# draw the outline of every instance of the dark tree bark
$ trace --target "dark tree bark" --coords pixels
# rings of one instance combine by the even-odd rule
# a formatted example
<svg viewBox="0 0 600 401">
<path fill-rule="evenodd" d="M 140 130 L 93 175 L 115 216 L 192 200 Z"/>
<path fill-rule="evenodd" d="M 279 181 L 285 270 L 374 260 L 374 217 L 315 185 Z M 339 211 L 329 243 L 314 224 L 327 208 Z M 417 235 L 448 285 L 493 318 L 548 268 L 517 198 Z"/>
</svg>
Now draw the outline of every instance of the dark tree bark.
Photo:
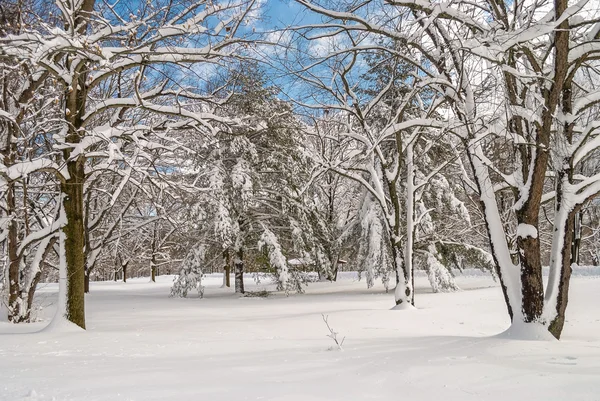
<svg viewBox="0 0 600 401">
<path fill-rule="evenodd" d="M 89 293 L 90 291 L 90 277 L 88 272 L 85 272 L 84 275 L 84 291 L 85 293 Z"/>
<path fill-rule="evenodd" d="M 123 282 L 126 283 L 127 281 L 127 269 L 129 262 L 128 260 L 122 267 L 123 278 Z"/>
<path fill-rule="evenodd" d="M 566 308 L 568 303 L 569 287 L 572 270 L 571 263 L 571 244 L 573 236 L 573 228 L 576 211 L 570 213 L 565 224 L 565 236 L 561 253 L 562 257 L 562 266 L 559 279 L 558 291 L 556 307 L 557 316 L 550 323 L 548 329 L 555 338 L 560 339 L 565 322 Z"/>
<path fill-rule="evenodd" d="M 241 294 L 245 293 L 244 286 L 244 280 L 243 276 L 244 272 L 244 263 L 243 258 L 244 256 L 243 247 L 240 245 L 236 252 L 234 263 L 235 273 L 235 292 Z"/>
<path fill-rule="evenodd" d="M 224 269 L 225 279 L 225 283 L 226 287 L 230 287 L 231 285 L 230 281 L 231 265 L 231 258 L 230 254 L 229 249 L 226 249 L 223 253 L 224 258 L 225 262 Z"/>
<path fill-rule="evenodd" d="M 84 159 L 80 157 L 75 160 L 67 162 L 67 166 L 70 176 L 68 180 L 61 184 L 61 188 L 64 195 L 63 205 L 66 218 L 66 223 L 63 229 L 65 236 L 65 250 L 67 277 L 67 307 L 66 316 L 68 320 L 85 329 L 85 313 L 84 300 L 86 276 L 85 271 L 84 244 L 83 195 L 85 174 L 84 173 Z"/>
</svg>

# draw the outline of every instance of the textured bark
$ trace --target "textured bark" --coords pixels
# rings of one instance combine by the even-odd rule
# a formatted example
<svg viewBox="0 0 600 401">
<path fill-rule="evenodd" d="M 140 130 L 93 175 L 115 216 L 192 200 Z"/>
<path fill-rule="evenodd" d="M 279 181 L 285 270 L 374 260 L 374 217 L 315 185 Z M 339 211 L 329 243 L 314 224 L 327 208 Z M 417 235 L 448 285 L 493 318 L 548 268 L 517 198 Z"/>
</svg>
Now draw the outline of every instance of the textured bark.
<svg viewBox="0 0 600 401">
<path fill-rule="evenodd" d="M 126 283 L 127 281 L 127 269 L 129 261 L 122 266 L 123 280 L 123 282 Z"/>
<path fill-rule="evenodd" d="M 523 320 L 526 322 L 533 322 L 538 320 L 542 315 L 544 304 L 544 291 L 542 275 L 542 268 L 540 256 L 540 244 L 538 238 L 526 237 L 528 238 L 518 238 L 517 241 L 518 248 L 522 256 L 520 260 L 521 271 L 522 301 Z M 538 224 L 536 220 L 534 227 L 538 228 Z"/>
<path fill-rule="evenodd" d="M 31 312 L 36 288 L 41 278 L 41 271 L 38 271 L 34 277 L 32 281 L 31 285 L 27 293 L 27 310 L 24 317 L 24 321 L 30 322 L 31 318 Z"/>
<path fill-rule="evenodd" d="M 225 250 L 223 253 L 225 261 L 224 271 L 225 277 L 225 283 L 226 287 L 230 287 L 231 285 L 230 281 L 231 265 L 231 259 L 230 255 L 229 250 Z"/>
<path fill-rule="evenodd" d="M 560 340 L 565 321 L 566 308 L 568 303 L 569 285 L 572 271 L 571 262 L 571 244 L 573 237 L 573 229 L 576 211 L 569 214 L 569 215 L 565 225 L 565 236 L 561 253 L 562 257 L 562 266 L 559 281 L 556 308 L 557 315 L 550 323 L 548 329 L 553 336 Z"/>
<path fill-rule="evenodd" d="M 412 290 L 412 281 L 409 277 L 405 268 L 402 256 L 404 249 L 403 245 L 392 243 L 391 247 L 395 273 L 396 271 L 396 285 L 402 288 L 401 293 L 398 293 L 398 288 L 395 292 L 395 298 L 396 305 L 399 305 L 407 303 L 414 306 L 414 294 Z"/>
<path fill-rule="evenodd" d="M 563 112 L 572 112 L 572 99 L 571 82 L 566 80 L 569 66 L 569 40 L 570 32 L 569 19 L 565 19 L 559 26 L 554 35 L 555 47 L 555 57 L 554 82 L 550 94 L 550 101 L 549 113 L 554 113 L 553 102 L 558 103 L 561 97 L 563 101 Z M 548 329 L 558 340 L 561 336 L 564 325 L 566 309 L 568 302 L 568 292 L 570 281 L 572 256 L 571 256 L 575 216 L 578 210 L 574 210 L 569 213 L 565 223 L 564 236 L 561 253 L 562 263 L 558 286 L 558 291 L 556 303 L 556 309 L 557 315 L 549 325 Z M 568 6 L 568 0 L 554 0 L 556 20 L 565 12 Z M 568 142 L 572 144 L 572 124 L 567 124 L 564 128 L 564 134 Z M 569 181 L 573 183 L 573 171 L 572 160 L 569 160 L 568 168 L 564 173 L 568 175 Z M 562 204 L 562 199 L 558 199 L 558 188 L 557 191 L 557 203 L 562 207 L 570 206 Z"/>
<path fill-rule="evenodd" d="M 66 162 L 69 178 L 61 181 L 61 191 L 64 197 L 63 204 L 65 215 L 65 224 L 62 229 L 65 235 L 65 248 L 67 283 L 66 318 L 73 323 L 85 329 L 85 249 L 84 193 L 85 173 L 85 158 L 81 155 L 71 159 L 71 150 L 68 148 L 63 151 L 63 157 Z M 82 116 L 86 113 L 88 63 L 67 59 L 67 67 L 72 70 L 72 82 L 70 88 L 65 88 L 65 115 L 67 122 L 67 129 L 66 142 L 73 144 L 80 143 L 85 134 Z M 94 7 L 94 0 L 84 0 L 78 9 L 74 10 L 74 26 L 65 25 L 68 30 L 72 29 L 80 34 L 85 34 L 88 24 L 88 19 Z M 70 64 L 74 61 L 79 63 L 75 65 Z"/>
<path fill-rule="evenodd" d="M 83 208 L 84 172 L 84 158 L 79 158 L 75 160 L 67 162 L 70 178 L 61 184 L 61 190 L 66 196 L 63 202 L 66 220 L 63 230 L 65 234 L 65 250 L 67 277 L 67 302 L 66 319 L 85 329 L 85 309 L 84 305 L 85 283 L 84 230 Z"/>
<path fill-rule="evenodd" d="M 239 247 L 236 252 L 234 263 L 235 273 L 235 292 L 241 294 L 245 293 L 244 286 L 244 282 L 243 273 L 244 275 L 243 247 Z"/>
</svg>

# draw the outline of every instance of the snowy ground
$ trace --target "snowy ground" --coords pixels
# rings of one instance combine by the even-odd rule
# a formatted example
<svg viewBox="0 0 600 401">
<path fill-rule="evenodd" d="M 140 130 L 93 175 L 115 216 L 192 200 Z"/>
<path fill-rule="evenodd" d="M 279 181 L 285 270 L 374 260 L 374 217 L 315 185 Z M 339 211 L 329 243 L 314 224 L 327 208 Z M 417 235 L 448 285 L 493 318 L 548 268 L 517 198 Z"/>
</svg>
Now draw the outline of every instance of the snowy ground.
<svg viewBox="0 0 600 401">
<path fill-rule="evenodd" d="M 172 277 L 160 277 L 156 285 L 143 278 L 126 283 L 93 283 L 87 300 L 87 332 L 38 332 L 47 322 L 24 325 L 0 324 L 0 400 L 133 400 L 214 401 L 271 400 L 300 401 L 365 400 L 600 400 L 600 277 L 574 277 L 564 337 L 560 342 L 520 341 L 493 336 L 507 329 L 508 321 L 499 288 L 489 277 L 459 277 L 462 292 L 450 294 L 431 294 L 424 278 L 417 278 L 417 311 L 393 311 L 393 294 L 385 294 L 381 286 L 367 290 L 364 281 L 358 283 L 348 274 L 337 283 L 313 283 L 303 295 L 274 294 L 266 298 L 239 298 L 229 289 L 220 289 L 220 276 L 208 278 L 205 299 L 169 299 L 168 295 Z M 56 286 L 48 285 L 40 290 L 38 302 L 45 307 L 39 318 L 50 318 L 56 298 Z M 343 353 L 333 349 L 320 313 L 328 315 L 331 326 L 345 338 Z M 250 291 L 263 288 L 248 281 Z"/>
</svg>

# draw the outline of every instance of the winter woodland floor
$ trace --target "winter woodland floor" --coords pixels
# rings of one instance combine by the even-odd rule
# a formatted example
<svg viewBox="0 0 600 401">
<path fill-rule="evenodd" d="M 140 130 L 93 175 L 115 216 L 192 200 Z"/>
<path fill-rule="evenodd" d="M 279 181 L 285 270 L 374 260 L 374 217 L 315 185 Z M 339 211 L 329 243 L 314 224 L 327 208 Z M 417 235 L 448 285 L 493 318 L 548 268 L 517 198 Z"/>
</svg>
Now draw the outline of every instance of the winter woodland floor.
<svg viewBox="0 0 600 401">
<path fill-rule="evenodd" d="M 600 277 L 574 277 L 564 337 L 560 342 L 522 341 L 495 336 L 507 328 L 508 322 L 499 287 L 488 277 L 458 277 L 463 292 L 448 294 L 431 294 L 425 278 L 417 278 L 417 311 L 393 311 L 393 294 L 385 294 L 381 285 L 367 291 L 365 281 L 357 282 L 351 274 L 345 274 L 338 283 L 313 283 L 303 295 L 274 294 L 266 298 L 239 298 L 229 289 L 220 289 L 221 279 L 216 274 L 207 279 L 205 299 L 168 299 L 172 277 L 160 277 L 157 284 L 149 284 L 147 278 L 124 283 L 93 283 L 87 300 L 87 331 L 41 331 L 48 321 L 27 325 L 0 324 L 0 400 L 17 400 L 136 400 L 209 401 L 276 400 L 289 401 L 418 400 L 600 400 Z M 39 319 L 51 317 L 56 297 L 56 286 L 48 284 L 39 291 L 38 303 L 44 307 Z M 330 325 L 345 339 L 343 352 L 329 349 L 333 345 L 320 313 L 328 314 Z M 263 288 L 247 280 L 250 291 Z"/>
</svg>

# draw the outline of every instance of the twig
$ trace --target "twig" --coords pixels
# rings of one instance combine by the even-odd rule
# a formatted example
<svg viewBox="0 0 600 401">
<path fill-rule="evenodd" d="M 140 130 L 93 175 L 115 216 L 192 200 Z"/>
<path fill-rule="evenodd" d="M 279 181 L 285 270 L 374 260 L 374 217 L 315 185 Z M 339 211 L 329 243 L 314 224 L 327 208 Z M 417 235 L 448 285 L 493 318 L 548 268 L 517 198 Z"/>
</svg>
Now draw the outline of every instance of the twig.
<svg viewBox="0 0 600 401">
<path fill-rule="evenodd" d="M 345 337 L 343 337 L 341 341 L 338 341 L 338 335 L 339 333 L 333 330 L 330 326 L 328 322 L 328 314 L 327 316 L 323 314 L 322 315 L 323 321 L 324 321 L 330 333 L 326 336 L 330 338 L 335 342 L 335 343 L 340 351 L 344 351 L 343 350 L 342 346 L 345 339 Z"/>
</svg>

